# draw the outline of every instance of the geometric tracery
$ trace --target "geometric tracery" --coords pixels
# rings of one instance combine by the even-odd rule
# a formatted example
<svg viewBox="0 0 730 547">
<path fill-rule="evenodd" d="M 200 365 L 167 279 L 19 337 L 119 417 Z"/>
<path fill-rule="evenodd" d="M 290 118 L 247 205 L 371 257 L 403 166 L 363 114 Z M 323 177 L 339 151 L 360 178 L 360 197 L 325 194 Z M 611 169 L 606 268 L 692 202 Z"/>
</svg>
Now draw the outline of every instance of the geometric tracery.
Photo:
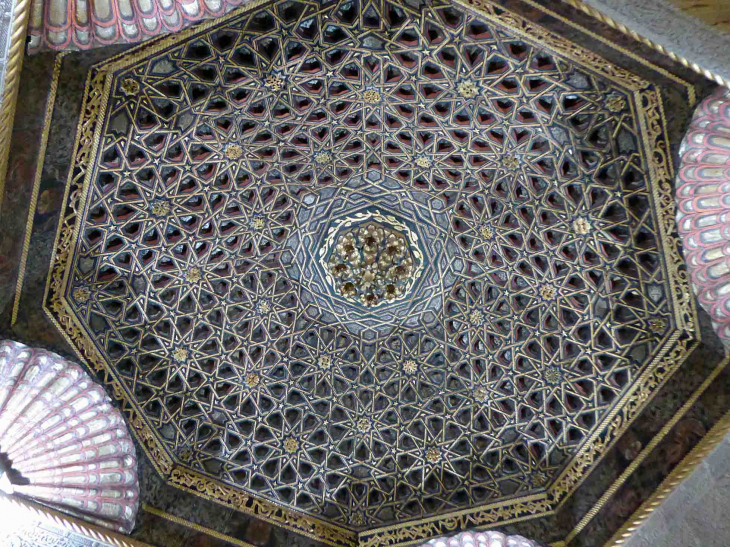
<svg viewBox="0 0 730 547">
<path fill-rule="evenodd" d="M 416 7 L 404 2 L 342 0 L 328 4 L 282 1 L 242 14 L 165 51 L 143 57 L 115 77 L 67 289 L 72 310 L 139 406 L 165 448 L 179 463 L 266 498 L 346 526 L 368 528 L 544 491 L 650 362 L 671 330 L 673 319 L 638 122 L 630 94 L 615 83 L 445 1 Z M 422 272 L 401 298 L 369 310 L 332 291 L 320 255 L 331 227 L 354 214 L 376 211 L 397 219 L 422 246 Z"/>
</svg>

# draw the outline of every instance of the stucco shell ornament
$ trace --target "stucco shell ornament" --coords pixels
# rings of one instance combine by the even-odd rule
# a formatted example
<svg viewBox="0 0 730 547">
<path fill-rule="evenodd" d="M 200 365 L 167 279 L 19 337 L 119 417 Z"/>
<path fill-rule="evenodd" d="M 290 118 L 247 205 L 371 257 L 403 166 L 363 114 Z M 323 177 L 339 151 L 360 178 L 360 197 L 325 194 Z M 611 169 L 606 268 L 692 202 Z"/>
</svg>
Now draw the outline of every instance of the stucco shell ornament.
<svg viewBox="0 0 730 547">
<path fill-rule="evenodd" d="M 0 341 L 0 486 L 4 492 L 36 501 L 95 524 L 125 533 L 132 531 L 139 502 L 139 488 L 135 448 L 122 416 L 112 405 L 102 387 L 97 384 L 78 366 L 48 351 L 30 348 L 14 341 Z"/>
<path fill-rule="evenodd" d="M 680 149 L 681 164 L 677 179 L 676 199 L 678 204 L 677 221 L 679 231 L 683 240 L 685 257 L 699 302 L 711 316 L 715 329 L 726 348 L 730 350 L 730 89 L 718 88 L 715 93 L 701 103 L 696 112 Z"/>
<path fill-rule="evenodd" d="M 134 43 L 146 40 L 162 34 L 177 32 L 199 21 L 222 16 L 251 0 L 143 0 L 135 3 L 124 0 L 96 0 L 90 3 L 83 0 L 32 0 L 31 12 L 28 31 L 29 39 L 28 49 L 30 53 L 43 49 L 70 50 L 82 50 L 119 43 Z"/>
<path fill-rule="evenodd" d="M 436 538 L 425 543 L 420 547 L 539 547 L 538 544 L 521 536 L 508 536 L 502 533 L 494 531 L 486 531 L 482 532 L 464 532 L 449 538 Z"/>
</svg>

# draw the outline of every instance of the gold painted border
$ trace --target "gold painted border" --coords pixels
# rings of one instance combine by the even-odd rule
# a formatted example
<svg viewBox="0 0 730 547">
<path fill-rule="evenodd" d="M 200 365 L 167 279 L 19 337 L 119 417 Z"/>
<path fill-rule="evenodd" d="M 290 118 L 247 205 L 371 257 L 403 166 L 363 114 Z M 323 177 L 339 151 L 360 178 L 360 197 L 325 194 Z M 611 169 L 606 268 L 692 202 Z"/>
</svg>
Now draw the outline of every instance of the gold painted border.
<svg viewBox="0 0 730 547">
<path fill-rule="evenodd" d="M 82 112 L 89 115 L 79 123 L 79 137 L 83 131 L 81 150 L 76 150 L 83 164 L 81 176 L 72 177 L 69 173 L 69 186 L 73 183 L 76 189 L 73 193 L 74 200 L 68 215 L 61 219 L 59 230 L 61 252 L 58 256 L 54 247 L 54 261 L 56 265 L 48 279 L 50 288 L 54 288 L 50 307 L 59 315 L 59 319 L 71 332 L 71 338 L 81 346 L 84 351 L 76 349 L 80 357 L 90 359 L 94 368 L 105 374 L 117 398 L 124 399 L 122 386 L 106 371 L 103 361 L 93 345 L 85 340 L 60 292 L 66 275 L 73 235 L 78 229 L 76 225 L 79 193 L 82 201 L 88 187 L 91 171 L 85 171 L 98 143 L 101 127 L 97 119 L 106 102 L 112 77 L 107 71 L 114 71 L 128 66 L 140 57 L 153 54 L 178 43 L 190 35 L 207 29 L 266 2 L 262 1 L 251 4 L 221 20 L 211 21 L 178 36 L 168 36 L 152 44 L 146 44 L 132 50 L 134 55 L 117 56 L 100 65 L 94 79 L 95 83 L 90 89 L 88 83 L 86 97 L 90 99 L 90 114 L 85 107 Z M 224 484 L 183 468 L 173 465 L 167 454 L 161 451 L 146 423 L 134 409 L 129 409 L 130 420 L 140 435 L 145 450 L 163 458 L 162 462 L 152 458 L 161 473 L 168 477 L 168 483 L 214 501 L 260 517 L 309 536 L 334 544 L 352 543 L 351 532 L 343 529 L 333 530 L 331 526 L 269 502 L 254 499 Z M 605 62 L 600 57 L 562 39 L 544 29 L 486 0 L 477 0 L 469 2 L 456 2 L 481 13 L 488 18 L 509 28 L 531 41 L 537 36 L 540 46 L 556 50 L 561 56 L 574 57 L 579 55 L 581 64 L 594 62 L 593 69 L 633 90 L 637 104 L 641 104 L 638 99 L 646 99 L 656 112 L 657 103 L 662 118 L 660 96 L 656 93 L 645 89 L 649 83 L 629 72 Z M 473 510 L 486 511 L 485 526 L 537 517 L 552 512 L 552 504 L 547 502 L 544 496 L 538 495 L 536 499 L 512 500 Z M 685 346 L 672 350 L 668 363 L 663 363 L 664 372 L 650 382 L 649 387 L 638 395 L 639 401 L 624 421 L 621 417 L 613 422 L 611 441 L 615 440 L 671 373 L 688 355 L 692 341 L 683 327 L 675 335 L 675 340 L 681 335 L 685 337 Z M 445 529 L 459 528 L 467 523 L 466 514 L 434 517 L 430 527 L 420 532 L 428 537 L 439 534 Z M 677 317 L 678 324 L 692 332 L 695 315 L 687 290 L 674 290 L 675 305 L 681 301 L 684 305 L 684 312 Z M 600 458 L 610 442 L 599 445 L 599 450 L 591 454 L 582 462 L 578 480 L 567 480 L 568 489 L 563 494 L 573 490 L 579 483 L 586 467 L 592 467 Z M 668 253 L 675 255 L 682 264 L 677 245 L 667 245 L 669 237 L 664 227 L 667 221 L 662 220 L 660 231 Z M 666 164 L 667 156 L 654 146 L 653 152 L 664 158 L 657 169 L 652 169 L 652 179 L 656 179 L 656 170 L 666 175 L 672 168 Z M 673 201 L 670 196 L 669 204 L 657 202 L 661 209 L 673 208 Z M 671 277 L 679 272 L 676 266 L 668 268 Z M 414 523 L 405 523 L 397 528 L 411 528 L 412 535 Z M 383 530 L 360 533 L 360 538 Z M 50 310 L 45 309 L 54 323 L 58 325 Z M 370 544 L 377 545 L 382 543 L 372 537 Z M 334 536 L 324 537 L 326 531 L 335 532 Z M 666 227 L 672 227 L 673 213 Z M 650 144 L 661 144 L 666 148 L 664 140 Z M 659 355 L 652 366 L 659 365 Z M 319 525 L 319 530 L 312 526 L 312 521 Z M 164 463 L 164 470 L 159 468 L 159 463 Z M 660 141 L 661 134 L 661 122 L 658 135 Z M 385 543 L 392 544 L 393 537 Z M 653 168 L 654 163 L 646 158 Z M 672 265 L 677 263 L 672 256 Z M 487 11 L 491 6 L 494 13 Z M 648 371 L 643 378 L 648 379 Z M 642 89 L 646 95 L 640 95 Z M 417 536 L 413 541 L 420 541 Z"/>
<path fill-rule="evenodd" d="M 25 42 L 31 6 L 31 0 L 17 0 L 12 16 L 12 27 L 10 31 L 8 54 L 6 65 L 2 103 L 0 110 L 0 212 L 2 209 L 14 118 L 16 109 L 20 80 L 25 49 Z"/>
<path fill-rule="evenodd" d="M 704 77 L 715 82 L 720 85 L 730 88 L 730 81 L 726 80 L 722 77 L 681 56 L 650 40 L 642 36 L 636 32 L 610 17 L 605 15 L 597 9 L 587 4 L 582 0 L 561 0 L 565 3 L 581 11 L 603 23 L 621 32 L 639 42 L 651 48 L 668 57 L 673 61 L 678 63 L 685 67 L 690 69 Z"/>
<path fill-rule="evenodd" d="M 156 516 L 205 534 L 227 542 L 240 547 L 255 547 L 253 544 L 243 541 L 192 522 L 186 520 L 156 508 L 143 502 L 142 507 L 143 511 Z"/>
<path fill-rule="evenodd" d="M 62 62 L 67 52 L 62 52 L 56 55 L 44 119 L 40 145 L 36 165 L 35 175 L 26 224 L 23 246 L 18 274 L 11 320 L 11 327 L 16 323 L 18 314 L 28 255 L 38 196 L 43 170 L 51 126 Z M 0 196 L 0 206 L 2 202 L 2 196 Z"/>
<path fill-rule="evenodd" d="M 0 506 L 3 516 L 13 510 L 20 511 L 32 515 L 33 519 L 44 521 L 56 527 L 114 547 L 153 547 L 148 544 L 132 539 L 108 529 L 100 527 L 70 516 L 50 508 L 13 495 L 0 494 Z"/>
</svg>

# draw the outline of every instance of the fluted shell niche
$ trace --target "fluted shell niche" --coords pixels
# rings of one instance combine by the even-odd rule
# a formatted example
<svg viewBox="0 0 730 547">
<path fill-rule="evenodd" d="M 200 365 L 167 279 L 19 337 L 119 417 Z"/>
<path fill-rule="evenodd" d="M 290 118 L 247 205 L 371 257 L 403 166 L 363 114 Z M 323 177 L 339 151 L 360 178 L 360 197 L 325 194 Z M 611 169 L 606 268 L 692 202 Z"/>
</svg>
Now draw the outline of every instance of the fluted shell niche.
<svg viewBox="0 0 730 547">
<path fill-rule="evenodd" d="M 508 536 L 502 533 L 494 531 L 485 531 L 483 532 L 464 532 L 452 537 L 446 538 L 434 538 L 420 547 L 539 547 L 539 545 L 533 541 L 520 536 Z"/>
<path fill-rule="evenodd" d="M 711 315 L 715 329 L 726 348 L 730 348 L 730 89 L 718 88 L 715 93 L 699 105 L 680 149 L 681 164 L 677 179 L 676 197 L 678 206 L 677 219 L 678 229 L 683 240 L 685 257 L 697 297 L 703 308 Z"/>
<path fill-rule="evenodd" d="M 6 491 L 46 505 L 90 522 L 125 533 L 133 529 L 139 501 L 139 489 L 135 448 L 122 416 L 112 405 L 102 387 L 95 383 L 81 367 L 45 350 L 30 348 L 14 341 L 1 341 L 0 346 L 0 473 L 3 477 Z"/>
</svg>

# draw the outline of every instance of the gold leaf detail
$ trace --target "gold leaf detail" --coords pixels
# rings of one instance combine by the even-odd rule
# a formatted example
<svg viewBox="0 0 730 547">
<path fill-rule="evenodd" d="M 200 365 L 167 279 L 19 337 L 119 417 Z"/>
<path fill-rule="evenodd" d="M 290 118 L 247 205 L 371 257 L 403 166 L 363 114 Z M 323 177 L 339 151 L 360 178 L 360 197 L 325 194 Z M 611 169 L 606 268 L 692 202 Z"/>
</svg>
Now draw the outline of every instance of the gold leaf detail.
<svg viewBox="0 0 730 547">
<path fill-rule="evenodd" d="M 197 267 L 193 267 L 187 271 L 185 276 L 186 280 L 190 283 L 196 283 L 201 280 L 202 276 L 201 270 Z"/>
<path fill-rule="evenodd" d="M 165 217 L 169 214 L 170 210 L 170 203 L 164 200 L 158 199 L 150 202 L 150 211 L 152 215 L 159 217 Z"/>
<path fill-rule="evenodd" d="M 265 85 L 273 91 L 280 91 L 284 87 L 285 81 L 283 78 L 277 75 L 268 75 L 265 80 Z"/>
<path fill-rule="evenodd" d="M 77 302 L 81 303 L 85 303 L 90 299 L 91 293 L 89 289 L 85 287 L 81 287 L 74 290 L 73 297 Z"/>
<path fill-rule="evenodd" d="M 459 94 L 466 98 L 474 98 L 477 94 L 477 87 L 475 83 L 471 80 L 463 80 L 458 86 L 458 90 Z"/>
<path fill-rule="evenodd" d="M 243 154 L 243 149 L 240 145 L 236 144 L 232 144 L 227 147 L 225 153 L 227 158 L 231 160 L 235 160 L 240 158 Z"/>
<path fill-rule="evenodd" d="M 606 98 L 605 105 L 608 110 L 614 113 L 620 112 L 626 108 L 626 100 L 620 94 L 613 92 Z"/>
<path fill-rule="evenodd" d="M 331 155 L 327 152 L 321 152 L 316 155 L 315 156 L 315 161 L 319 164 L 325 164 L 330 162 L 331 160 Z"/>
<path fill-rule="evenodd" d="M 245 384 L 249 387 L 254 387 L 258 385 L 260 381 L 260 378 L 258 374 L 254 373 L 247 373 L 245 376 Z"/>
<path fill-rule="evenodd" d="M 288 438 L 284 440 L 284 450 L 289 453 L 293 453 L 297 451 L 299 447 L 299 441 L 291 437 Z"/>
<path fill-rule="evenodd" d="M 588 234 L 591 230 L 591 226 L 587 219 L 581 217 L 574 220 L 573 223 L 573 231 L 579 234 L 584 235 Z"/>
<path fill-rule="evenodd" d="M 366 103 L 376 103 L 380 101 L 381 96 L 378 91 L 373 89 L 369 89 L 364 92 L 363 98 Z"/>
<path fill-rule="evenodd" d="M 441 459 L 441 455 L 440 451 L 436 448 L 433 447 L 428 449 L 426 455 L 426 459 L 431 463 L 436 463 Z"/>
<path fill-rule="evenodd" d="M 122 81 L 121 88 L 122 92 L 127 96 L 136 96 L 140 91 L 140 84 L 135 80 L 131 78 L 126 78 Z"/>
</svg>

